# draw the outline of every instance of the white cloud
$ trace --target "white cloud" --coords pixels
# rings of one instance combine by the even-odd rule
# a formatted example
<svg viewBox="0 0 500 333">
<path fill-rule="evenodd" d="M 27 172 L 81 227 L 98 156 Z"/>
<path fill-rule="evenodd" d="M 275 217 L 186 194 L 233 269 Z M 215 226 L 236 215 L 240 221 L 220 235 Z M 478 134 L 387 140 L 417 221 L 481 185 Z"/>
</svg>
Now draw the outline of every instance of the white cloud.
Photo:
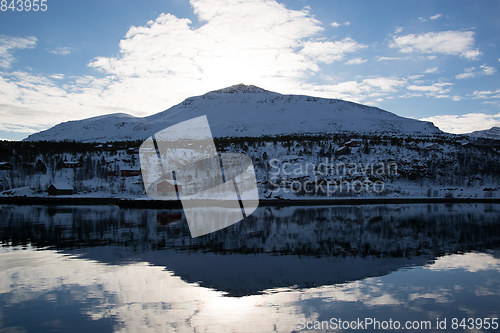
<svg viewBox="0 0 500 333">
<path fill-rule="evenodd" d="M 408 79 L 412 80 L 416 80 L 425 76 L 421 74 L 416 74 L 418 75 L 411 75 L 407 77 Z M 417 80 L 419 81 L 418 82 L 422 82 L 421 80 Z M 414 81 L 415 82 L 417 82 L 418 81 Z"/>
<path fill-rule="evenodd" d="M 465 68 L 464 70 L 465 72 L 461 74 L 456 75 L 455 78 L 459 79 L 463 79 L 475 77 L 477 74 L 475 71 L 476 68 L 475 67 L 471 67 L 469 68 Z"/>
<path fill-rule="evenodd" d="M 450 92 L 451 90 L 452 83 L 433 83 L 435 84 L 425 86 L 417 85 L 411 85 L 407 86 L 407 89 L 412 91 L 416 91 L 424 93 L 428 96 L 431 97 L 448 97 L 446 93 Z"/>
<path fill-rule="evenodd" d="M 344 22 L 343 24 L 335 22 L 332 22 L 331 25 L 332 26 L 336 28 L 342 25 L 349 26 L 350 24 L 350 22 L 348 21 Z"/>
<path fill-rule="evenodd" d="M 312 90 L 315 96 L 343 99 L 358 102 L 366 101 L 371 98 L 378 97 L 389 97 L 388 94 L 395 92 L 399 88 L 405 85 L 405 81 L 397 78 L 389 77 L 371 77 L 359 81 L 349 81 L 336 84 L 326 85 L 319 86 L 319 85 L 306 84 L 302 85 L 303 92 L 311 93 Z"/>
<path fill-rule="evenodd" d="M 396 91 L 395 87 L 399 87 L 404 85 L 406 81 L 395 78 L 377 77 L 373 77 L 375 78 L 368 78 L 363 80 L 363 83 L 365 83 L 372 87 L 376 87 L 380 89 L 381 91 L 386 92 L 391 92 Z"/>
<path fill-rule="evenodd" d="M 443 14 L 438 13 L 437 14 L 429 17 L 430 20 L 435 20 L 443 16 L 441 15 Z M 427 20 L 427 18 L 423 17 L 419 17 L 418 20 L 420 22 L 426 22 Z"/>
<path fill-rule="evenodd" d="M 457 80 L 458 79 L 464 79 L 471 78 L 476 76 L 476 73 L 472 72 L 468 72 L 460 74 L 459 74 L 455 76 Z"/>
<path fill-rule="evenodd" d="M 212 0 L 191 0 L 191 4 L 200 22 L 200 26 L 192 27 L 190 20 L 176 17 L 170 14 L 162 14 L 143 26 L 131 27 L 120 42 L 118 56 L 96 58 L 88 64 L 105 75 L 100 78 L 91 76 L 81 77 L 63 77 L 59 75 L 38 75 L 29 73 L 7 74 L 0 75 L 0 104 L 8 106 L 0 109 L 3 127 L 12 127 L 20 122 L 15 110 L 22 112 L 27 119 L 23 125 L 24 131 L 34 131 L 71 119 L 80 119 L 108 112 L 124 112 L 139 116 L 143 116 L 164 110 L 188 97 L 239 83 L 250 83 L 272 90 L 293 93 L 301 91 L 308 77 L 318 72 L 320 64 L 343 60 L 345 55 L 366 47 L 349 37 L 339 41 L 324 39 L 320 34 L 323 30 L 321 23 L 312 16 L 307 8 L 300 10 L 291 10 L 272 0 L 227 0 L 223 2 Z M 4 50 L 3 55 L 13 48 L 30 47 L 35 45 L 35 38 L 25 40 L 23 45 L 19 39 Z M 61 54 L 71 50 L 61 49 L 53 50 Z"/>
<path fill-rule="evenodd" d="M 430 86 L 417 86 L 411 85 L 407 87 L 409 88 L 407 89 L 411 90 L 427 92 L 438 92 L 442 89 L 440 87 L 432 85 Z"/>
<path fill-rule="evenodd" d="M 497 91 L 474 91 L 472 95 L 470 96 L 474 99 L 489 99 L 493 98 L 496 99 L 500 99 L 500 89 L 495 90 Z"/>
<path fill-rule="evenodd" d="M 385 61 L 402 60 L 406 60 L 410 58 L 408 57 L 379 57 L 378 56 L 377 61 Z"/>
<path fill-rule="evenodd" d="M 491 100 L 489 101 L 483 101 L 482 104 L 493 105 L 491 106 L 499 107 L 500 109 L 500 101 L 496 100 Z"/>
<path fill-rule="evenodd" d="M 72 48 L 70 47 L 58 47 L 54 49 L 49 49 L 48 52 L 53 54 L 60 55 L 70 55 L 72 51 Z"/>
<path fill-rule="evenodd" d="M 185 91 L 203 92 L 241 82 L 251 82 L 257 85 L 268 85 L 272 81 L 285 77 L 289 80 L 296 80 L 305 77 L 308 71 L 318 71 L 317 61 L 328 61 L 333 57 L 342 57 L 343 50 L 336 49 L 347 45 L 341 42 L 324 42 L 313 40 L 304 41 L 305 37 L 309 39 L 322 30 L 318 21 L 311 17 L 307 11 L 292 11 L 273 1 L 226 1 L 224 5 L 210 0 L 193 0 L 192 4 L 197 15 L 205 24 L 195 30 L 190 27 L 191 22 L 186 19 L 179 19 L 172 15 L 163 14 L 143 27 L 132 27 L 120 43 L 120 56 L 107 58 L 101 57 L 92 62 L 91 66 L 111 75 L 116 75 L 119 80 L 130 80 L 131 76 L 139 79 L 148 78 L 157 78 L 166 81 L 161 85 L 170 88 L 185 86 Z M 118 85 L 126 89 L 128 81 Z M 322 56 L 317 52 L 327 52 Z M 302 47 L 301 53 L 296 51 Z M 347 43 L 350 47 L 354 43 Z"/>
<path fill-rule="evenodd" d="M 224 5 L 211 0 L 191 0 L 196 15 L 206 24 L 192 30 L 189 20 L 177 18 L 171 15 L 162 15 L 144 27 L 132 27 L 120 43 L 121 51 L 117 58 L 98 58 L 89 65 L 119 78 L 163 76 L 164 80 L 177 80 L 182 77 L 196 84 L 195 91 L 201 92 L 241 82 L 251 82 L 256 85 L 269 86 L 271 82 L 285 78 L 290 81 L 304 79 L 309 71 L 317 71 L 319 62 L 328 63 L 342 59 L 345 53 L 353 52 L 364 46 L 349 38 L 339 41 L 326 41 L 313 38 L 322 29 L 319 22 L 309 15 L 307 11 L 292 11 L 273 1 L 252 1 L 244 0 L 226 1 Z"/>
<path fill-rule="evenodd" d="M 67 119 L 69 115 L 74 120 L 111 112 L 101 105 L 99 95 L 95 93 L 72 93 L 56 85 L 53 80 L 58 80 L 60 76 L 54 77 L 39 75 L 23 72 L 12 72 L 8 76 L 4 74 L 5 78 L 0 76 L 0 120 L 0 130 L 29 133 L 41 130 Z M 92 86 L 85 88 L 90 90 Z"/>
<path fill-rule="evenodd" d="M 367 46 L 358 43 L 350 38 L 346 38 L 340 41 L 330 42 L 305 42 L 304 47 L 299 53 L 318 62 L 331 63 L 335 61 L 342 60 L 345 54 L 355 52 Z"/>
<path fill-rule="evenodd" d="M 456 101 L 463 99 L 463 97 L 456 95 L 451 95 L 453 83 L 445 82 L 441 82 L 426 84 L 427 80 L 417 80 L 425 75 L 411 75 L 404 78 L 375 76 L 375 77 L 362 78 L 358 81 L 349 81 L 336 84 L 323 85 L 303 84 L 301 93 L 306 93 L 321 97 L 338 98 L 363 103 L 376 101 L 379 102 L 383 99 L 391 99 L 398 96 L 401 98 L 424 97 L 433 98 L 447 98 Z"/>
<path fill-rule="evenodd" d="M 290 10 L 275 1 L 265 0 L 226 0 L 222 3 L 214 0 L 192 0 L 191 4 L 202 25 L 193 27 L 190 20 L 163 13 L 143 26 L 131 27 L 123 39 L 117 56 L 96 58 L 88 65 L 104 74 L 100 77 L 95 76 L 71 77 L 56 73 L 45 75 L 22 72 L 0 73 L 0 129 L 24 132 L 37 131 L 69 119 L 80 119 L 112 112 L 124 112 L 142 117 L 164 110 L 188 97 L 242 82 L 285 93 L 302 93 L 362 102 L 389 99 L 406 90 L 406 97 L 420 95 L 437 98 L 461 98 L 447 95 L 451 91 L 450 83 L 437 83 L 425 85 L 425 81 L 419 81 L 389 77 L 359 77 L 355 80 L 320 86 L 308 80 L 312 75 L 323 75 L 319 68 L 322 64 L 342 60 L 367 46 L 349 38 L 335 41 L 321 38 L 322 25 L 306 10 Z M 407 41 L 412 48 L 423 53 L 449 53 L 463 56 L 472 50 L 474 40 L 471 34 L 472 44 L 454 49 L 432 44 L 425 49 L 417 36 Z M 11 51 L 16 48 L 35 47 L 36 38 L 7 43 L 10 47 L 0 48 L 0 62 L 7 53 L 9 67 L 13 60 Z M 377 57 L 378 61 L 403 60 L 411 57 Z M 359 64 L 368 60 L 353 57 L 344 64 Z M 480 70 L 490 73 L 493 68 L 485 65 Z M 403 41 L 394 37 L 394 45 L 404 45 Z"/>
<path fill-rule="evenodd" d="M 492 75 L 496 73 L 496 69 L 493 67 L 488 66 L 484 64 L 480 66 L 480 70 L 476 71 L 476 67 L 472 67 L 464 69 L 465 72 L 461 74 L 456 75 L 455 78 L 458 79 L 465 79 L 483 75 Z"/>
<path fill-rule="evenodd" d="M 423 72 L 425 73 L 437 73 L 439 69 L 437 68 L 439 67 L 434 67 L 432 68 L 428 68 L 428 69 Z"/>
<path fill-rule="evenodd" d="M 360 58 L 356 58 L 348 60 L 345 64 L 352 65 L 361 64 L 366 62 L 367 60 Z"/>
<path fill-rule="evenodd" d="M 18 37 L 11 37 L 3 35 L 0 35 L 0 67 L 6 68 L 10 68 L 12 63 L 17 60 L 12 56 L 12 52 L 16 49 L 26 49 L 26 48 L 30 49 L 35 47 L 37 39 L 31 36 L 26 38 Z"/>
<path fill-rule="evenodd" d="M 404 28 L 402 27 L 396 27 L 395 33 L 397 34 L 403 31 Z"/>
<path fill-rule="evenodd" d="M 481 65 L 480 67 L 483 71 L 484 75 L 493 75 L 496 71 L 496 69 L 492 67 L 488 66 L 485 64 Z"/>
<path fill-rule="evenodd" d="M 412 34 L 401 36 L 394 36 L 392 42 L 388 45 L 393 48 L 398 48 L 401 53 L 409 53 L 416 52 L 432 54 L 437 53 L 449 55 L 459 55 L 467 59 L 472 60 L 476 59 L 481 55 L 480 51 L 474 48 L 474 32 L 470 31 L 445 31 L 441 32 L 431 32 L 418 35 Z"/>
<path fill-rule="evenodd" d="M 459 134 L 468 133 L 479 130 L 484 130 L 496 126 L 500 126 L 500 114 L 492 115 L 481 113 L 468 113 L 470 114 L 458 115 L 442 115 L 425 118 L 419 120 L 433 122 L 438 127 L 445 132 Z"/>
</svg>

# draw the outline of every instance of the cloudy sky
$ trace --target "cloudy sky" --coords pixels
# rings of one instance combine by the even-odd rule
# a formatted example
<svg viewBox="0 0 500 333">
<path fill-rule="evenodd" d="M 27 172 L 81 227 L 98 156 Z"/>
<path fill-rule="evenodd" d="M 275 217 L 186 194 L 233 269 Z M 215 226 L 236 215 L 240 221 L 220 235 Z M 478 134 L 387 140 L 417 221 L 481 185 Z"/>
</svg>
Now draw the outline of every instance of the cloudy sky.
<svg viewBox="0 0 500 333">
<path fill-rule="evenodd" d="M 500 126 L 500 83 L 498 70 L 500 66 L 500 1 L 415 1 L 251 0 L 90 0 L 80 1 L 46 0 L 47 11 L 13 11 L 8 7 L 2 7 L 0 13 L 0 139 L 20 139 L 61 122 L 110 113 L 121 112 L 141 117 L 162 111 L 189 97 L 238 83 L 253 84 L 275 92 L 344 99 L 376 106 L 403 116 L 432 121 L 445 132 L 460 133 Z"/>
</svg>

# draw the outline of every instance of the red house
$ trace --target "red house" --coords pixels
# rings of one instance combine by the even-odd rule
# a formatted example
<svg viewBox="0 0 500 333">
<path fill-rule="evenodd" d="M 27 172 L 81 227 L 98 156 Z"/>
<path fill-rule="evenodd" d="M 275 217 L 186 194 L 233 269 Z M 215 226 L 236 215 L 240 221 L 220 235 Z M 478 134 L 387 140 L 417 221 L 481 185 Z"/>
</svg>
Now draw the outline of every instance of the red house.
<svg viewBox="0 0 500 333">
<path fill-rule="evenodd" d="M 177 192 L 182 192 L 182 185 L 178 183 L 177 184 L 177 190 L 176 192 L 175 184 L 173 180 L 161 180 L 157 185 L 157 192 L 159 195 L 166 196 L 173 194 Z"/>
</svg>

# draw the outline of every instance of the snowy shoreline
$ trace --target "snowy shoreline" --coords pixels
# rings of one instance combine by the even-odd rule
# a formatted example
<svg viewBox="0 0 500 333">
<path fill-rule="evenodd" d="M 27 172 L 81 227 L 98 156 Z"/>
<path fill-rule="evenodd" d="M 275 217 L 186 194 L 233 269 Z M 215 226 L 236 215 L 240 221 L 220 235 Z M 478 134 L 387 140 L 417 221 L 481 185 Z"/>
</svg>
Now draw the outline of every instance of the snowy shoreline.
<svg viewBox="0 0 500 333">
<path fill-rule="evenodd" d="M 398 198 L 366 198 L 312 199 L 265 199 L 259 201 L 259 206 L 319 206 L 342 205 L 373 205 L 396 204 L 450 204 L 481 203 L 500 204 L 500 198 L 454 198 L 400 197 Z M 60 197 L 56 198 L 32 197 L 0 197 L 0 204 L 29 205 L 115 205 L 123 207 L 138 208 L 160 208 L 169 209 L 182 208 L 181 202 L 174 200 L 141 200 L 117 198 L 96 198 L 84 197 L 80 198 Z M 223 201 L 219 201 L 211 200 L 210 204 L 225 206 Z M 206 206 L 207 202 L 205 199 L 200 205 Z"/>
</svg>

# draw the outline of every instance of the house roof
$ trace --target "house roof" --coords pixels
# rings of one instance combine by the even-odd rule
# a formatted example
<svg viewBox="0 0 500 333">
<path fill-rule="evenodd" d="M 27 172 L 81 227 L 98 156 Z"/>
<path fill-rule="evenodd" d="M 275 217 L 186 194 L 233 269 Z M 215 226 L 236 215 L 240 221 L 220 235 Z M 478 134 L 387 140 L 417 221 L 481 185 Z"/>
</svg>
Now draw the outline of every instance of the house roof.
<svg viewBox="0 0 500 333">
<path fill-rule="evenodd" d="M 162 180 L 157 183 L 159 184 L 165 182 L 166 182 L 172 185 L 175 185 L 175 182 L 172 180 Z M 177 186 L 178 185 L 182 186 L 184 184 L 177 182 Z"/>
<path fill-rule="evenodd" d="M 62 183 L 52 183 L 51 186 L 54 186 L 56 189 L 61 190 L 73 190 L 73 187 L 68 184 Z"/>
<path fill-rule="evenodd" d="M 137 171 L 137 172 L 141 171 L 141 170 L 140 166 L 139 168 L 122 168 L 121 171 Z"/>
</svg>

